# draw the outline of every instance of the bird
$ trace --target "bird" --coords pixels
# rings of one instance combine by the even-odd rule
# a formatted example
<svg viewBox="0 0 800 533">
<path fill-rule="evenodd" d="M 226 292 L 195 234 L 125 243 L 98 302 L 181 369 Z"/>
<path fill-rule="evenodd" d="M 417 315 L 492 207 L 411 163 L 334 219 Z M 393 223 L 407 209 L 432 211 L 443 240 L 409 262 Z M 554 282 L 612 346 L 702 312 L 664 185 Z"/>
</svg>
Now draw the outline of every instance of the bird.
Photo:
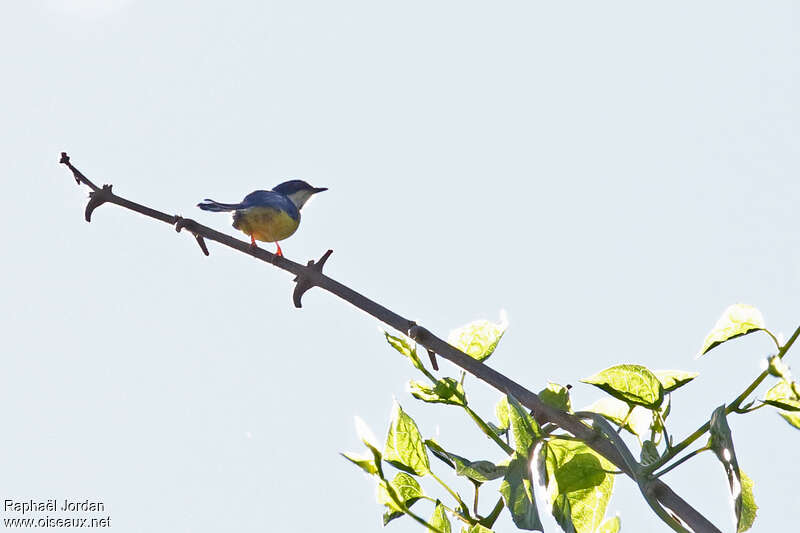
<svg viewBox="0 0 800 533">
<path fill-rule="evenodd" d="M 197 204 L 200 209 L 215 212 L 233 211 L 233 227 L 250 236 L 252 247 L 257 248 L 256 240 L 275 243 L 277 247 L 277 255 L 283 257 L 283 253 L 278 242 L 292 236 L 299 227 L 301 209 L 312 196 L 329 189 L 322 187 L 314 187 L 302 180 L 295 179 L 281 183 L 270 190 L 256 190 L 245 196 L 241 202 L 233 204 L 221 203 L 208 198 Z"/>
</svg>

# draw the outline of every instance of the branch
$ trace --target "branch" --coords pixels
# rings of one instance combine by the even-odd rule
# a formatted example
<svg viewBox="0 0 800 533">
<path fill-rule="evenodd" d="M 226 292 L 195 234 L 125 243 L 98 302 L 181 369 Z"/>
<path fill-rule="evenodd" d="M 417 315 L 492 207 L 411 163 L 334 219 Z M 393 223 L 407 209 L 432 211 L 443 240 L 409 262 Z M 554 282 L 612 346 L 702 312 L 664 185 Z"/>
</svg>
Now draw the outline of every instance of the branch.
<svg viewBox="0 0 800 533">
<path fill-rule="evenodd" d="M 335 295 L 397 330 L 403 332 L 431 353 L 440 355 L 501 392 L 515 397 L 526 407 L 534 412 L 539 423 L 552 423 L 574 435 L 612 463 L 641 486 L 642 482 L 629 466 L 617 448 L 621 443 L 613 443 L 576 416 L 549 406 L 541 401 L 537 395 L 504 375 L 458 350 L 423 327 L 403 317 L 322 273 L 322 268 L 332 251 L 328 251 L 317 263 L 311 262 L 306 266 L 259 248 L 252 247 L 249 242 L 239 240 L 189 219 L 167 214 L 128 200 L 113 193 L 110 184 L 99 188 L 71 164 L 67 154 L 62 152 L 60 162 L 70 169 L 78 184 L 86 184 L 92 191 L 86 215 L 87 223 L 91 220 L 92 211 L 105 203 L 112 203 L 174 226 L 179 230 L 185 228 L 193 233 L 207 255 L 202 239 L 214 241 L 294 274 L 297 284 L 294 301 L 296 307 L 301 307 L 301 295 L 312 287 L 317 286 Z M 721 533 L 714 525 L 675 493 L 660 479 L 644 481 L 643 490 L 647 490 L 660 504 L 669 509 L 695 532 Z"/>
</svg>

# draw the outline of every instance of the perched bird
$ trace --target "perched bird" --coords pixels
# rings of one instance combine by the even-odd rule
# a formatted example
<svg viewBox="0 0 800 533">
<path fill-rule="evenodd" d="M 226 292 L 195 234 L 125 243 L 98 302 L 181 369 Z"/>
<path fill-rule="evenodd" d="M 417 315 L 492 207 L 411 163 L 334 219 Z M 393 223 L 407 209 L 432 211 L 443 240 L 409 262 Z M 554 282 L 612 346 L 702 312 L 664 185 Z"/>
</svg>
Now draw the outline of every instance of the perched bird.
<svg viewBox="0 0 800 533">
<path fill-rule="evenodd" d="M 278 242 L 287 238 L 294 234 L 300 224 L 300 210 L 313 194 L 328 190 L 325 188 L 316 188 L 301 180 L 291 180 L 275 186 L 271 191 L 257 190 L 247 195 L 239 204 L 226 204 L 207 199 L 196 205 L 201 209 L 214 212 L 233 211 L 233 227 L 250 236 L 252 246 L 257 247 L 256 240 L 276 243 L 278 256 L 284 256 Z"/>
</svg>

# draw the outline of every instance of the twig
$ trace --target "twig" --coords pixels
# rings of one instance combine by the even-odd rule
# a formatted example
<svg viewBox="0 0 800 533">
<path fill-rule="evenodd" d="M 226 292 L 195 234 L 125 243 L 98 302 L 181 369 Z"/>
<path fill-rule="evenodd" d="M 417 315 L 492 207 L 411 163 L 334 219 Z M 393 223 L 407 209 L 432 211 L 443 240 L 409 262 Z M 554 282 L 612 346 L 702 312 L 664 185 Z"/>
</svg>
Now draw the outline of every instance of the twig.
<svg viewBox="0 0 800 533">
<path fill-rule="evenodd" d="M 503 393 L 513 395 L 526 407 L 536 413 L 537 420 L 552 423 L 573 434 L 636 481 L 636 473 L 632 472 L 616 447 L 606 438 L 598 438 L 596 431 L 584 423 L 580 418 L 543 403 L 536 394 L 483 363 L 478 361 L 458 350 L 423 327 L 403 317 L 322 273 L 322 268 L 329 252 L 316 264 L 302 265 L 259 248 L 251 247 L 250 243 L 235 238 L 193 221 L 190 228 L 185 219 L 132 202 L 113 193 L 110 185 L 100 189 L 71 164 L 67 153 L 62 153 L 60 162 L 70 169 L 77 182 L 87 185 L 92 191 L 90 203 L 99 195 L 92 210 L 105 203 L 112 203 L 172 225 L 181 223 L 196 236 L 217 242 L 294 274 L 299 284 L 310 287 L 317 286 L 335 295 L 410 337 L 428 350 L 445 358 Z M 669 509 L 695 532 L 719 533 L 718 529 L 702 515 L 676 494 L 661 480 L 655 479 L 647 482 L 646 489 L 661 504 Z M 87 205 L 87 222 L 92 218 Z"/>
</svg>

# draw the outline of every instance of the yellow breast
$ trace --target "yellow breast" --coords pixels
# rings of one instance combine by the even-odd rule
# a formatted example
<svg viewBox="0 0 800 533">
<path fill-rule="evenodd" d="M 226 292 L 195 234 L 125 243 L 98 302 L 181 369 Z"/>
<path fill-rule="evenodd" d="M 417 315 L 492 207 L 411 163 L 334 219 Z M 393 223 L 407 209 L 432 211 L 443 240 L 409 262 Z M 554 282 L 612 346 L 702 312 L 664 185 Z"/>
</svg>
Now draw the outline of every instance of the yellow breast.
<svg viewBox="0 0 800 533">
<path fill-rule="evenodd" d="M 237 211 L 234 214 L 233 227 L 238 229 L 260 241 L 269 242 L 274 242 L 286 239 L 298 229 L 300 219 L 295 220 L 287 212 L 271 207 L 254 207 Z"/>
</svg>

